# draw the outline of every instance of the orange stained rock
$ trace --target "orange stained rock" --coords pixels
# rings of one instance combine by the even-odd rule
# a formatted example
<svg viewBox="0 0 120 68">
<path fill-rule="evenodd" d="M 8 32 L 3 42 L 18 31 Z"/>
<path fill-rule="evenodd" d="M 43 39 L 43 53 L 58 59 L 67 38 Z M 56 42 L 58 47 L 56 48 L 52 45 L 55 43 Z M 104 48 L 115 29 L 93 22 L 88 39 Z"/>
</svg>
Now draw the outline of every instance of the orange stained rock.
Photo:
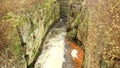
<svg viewBox="0 0 120 68">
<path fill-rule="evenodd" d="M 66 41 L 66 43 L 73 49 L 70 50 L 70 54 L 72 50 L 75 49 L 79 52 L 77 54 L 78 58 L 76 57 L 72 57 L 72 59 L 74 64 L 73 64 L 75 68 L 82 68 L 82 65 L 84 57 L 84 53 L 83 49 L 74 42 Z"/>
</svg>

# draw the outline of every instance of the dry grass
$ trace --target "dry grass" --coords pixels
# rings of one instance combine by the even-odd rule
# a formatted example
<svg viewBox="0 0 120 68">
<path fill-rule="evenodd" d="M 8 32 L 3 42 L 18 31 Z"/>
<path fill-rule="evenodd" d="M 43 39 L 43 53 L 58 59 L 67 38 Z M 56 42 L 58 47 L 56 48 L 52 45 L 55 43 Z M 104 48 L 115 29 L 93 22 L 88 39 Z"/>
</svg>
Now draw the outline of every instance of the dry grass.
<svg viewBox="0 0 120 68">
<path fill-rule="evenodd" d="M 11 12 L 17 14 L 21 12 L 26 12 L 26 11 L 31 9 L 33 5 L 33 3 L 37 2 L 37 0 L 0 0 L 0 48 L 4 48 L 6 46 L 10 45 L 9 41 L 10 42 L 8 39 L 10 38 L 11 34 L 10 29 L 11 31 L 11 27 L 14 25 L 9 24 L 11 23 L 5 20 L 7 19 L 4 19 L 4 15 L 5 17 L 6 13 Z M 41 1 L 43 0 L 38 0 Z"/>
<path fill-rule="evenodd" d="M 17 63 L 20 63 L 18 62 L 20 58 L 21 59 L 22 50 L 21 52 L 20 48 L 21 49 L 19 45 L 20 45 L 19 40 L 17 36 L 16 28 L 14 26 L 12 21 L 7 21 L 9 20 L 4 17 L 8 14 L 6 13 L 10 13 L 10 12 L 16 15 L 19 15 L 21 13 L 23 17 L 26 12 L 27 15 L 28 11 L 29 11 L 33 10 L 34 6 L 40 2 L 44 1 L 42 0 L 0 0 L 0 67 L 6 65 L 10 66 L 9 67 L 13 66 L 13 65 L 15 62 L 17 66 Z M 13 60 L 14 57 L 14 61 L 10 61 L 9 59 Z"/>
<path fill-rule="evenodd" d="M 10 34 L 11 25 L 7 22 L 1 22 L 0 25 L 0 49 L 4 48 L 4 47 L 9 45 L 10 43 L 9 39 L 10 40 L 8 37 Z"/>
<path fill-rule="evenodd" d="M 5 13 L 10 11 L 16 13 L 23 11 L 21 12 L 23 12 L 27 10 L 30 10 L 33 6 L 34 3 L 40 3 L 44 1 L 42 0 L 0 0 L 0 14 L 1 16 L 0 17 L 2 17 L 4 13 L 5 15 Z"/>
</svg>

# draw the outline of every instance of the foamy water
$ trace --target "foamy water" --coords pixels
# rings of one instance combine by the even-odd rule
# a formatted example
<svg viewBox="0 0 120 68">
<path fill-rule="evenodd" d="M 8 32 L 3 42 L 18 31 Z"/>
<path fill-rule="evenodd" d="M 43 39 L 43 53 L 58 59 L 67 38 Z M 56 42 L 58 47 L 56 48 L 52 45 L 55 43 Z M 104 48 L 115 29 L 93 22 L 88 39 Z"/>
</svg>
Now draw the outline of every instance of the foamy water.
<svg viewBox="0 0 120 68">
<path fill-rule="evenodd" d="M 56 24 L 54 28 L 52 28 L 47 37 L 44 44 L 42 53 L 41 54 L 38 58 L 36 63 L 35 64 L 35 68 L 62 68 L 62 65 L 64 61 L 65 63 L 64 54 L 65 46 L 64 48 L 65 44 L 65 42 L 64 42 L 66 34 L 65 24 L 60 21 L 60 22 Z"/>
</svg>

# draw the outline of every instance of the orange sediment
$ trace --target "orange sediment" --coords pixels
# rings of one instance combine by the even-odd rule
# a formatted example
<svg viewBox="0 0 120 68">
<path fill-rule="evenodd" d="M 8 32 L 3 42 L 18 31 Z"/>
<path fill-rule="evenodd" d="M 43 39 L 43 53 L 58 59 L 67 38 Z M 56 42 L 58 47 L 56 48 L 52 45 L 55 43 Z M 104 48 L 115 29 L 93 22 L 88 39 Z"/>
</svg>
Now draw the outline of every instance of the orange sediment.
<svg viewBox="0 0 120 68">
<path fill-rule="evenodd" d="M 72 57 L 73 64 L 75 68 L 82 68 L 82 65 L 84 57 L 84 53 L 83 49 L 74 42 L 66 41 L 66 45 L 67 44 L 71 47 L 70 54 L 72 50 L 75 49 L 78 51 L 77 56 L 78 57 Z"/>
</svg>

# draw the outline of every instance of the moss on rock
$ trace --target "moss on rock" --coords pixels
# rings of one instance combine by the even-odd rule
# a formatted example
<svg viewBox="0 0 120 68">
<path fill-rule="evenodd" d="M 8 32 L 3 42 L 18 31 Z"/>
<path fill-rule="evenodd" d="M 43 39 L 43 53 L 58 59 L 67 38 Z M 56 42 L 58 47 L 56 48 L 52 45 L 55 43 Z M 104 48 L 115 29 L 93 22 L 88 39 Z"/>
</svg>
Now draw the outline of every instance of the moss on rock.
<svg viewBox="0 0 120 68">
<path fill-rule="evenodd" d="M 2 57 L 2 61 L 0 60 L 1 63 L 0 66 L 4 67 L 7 66 L 7 68 L 11 67 L 20 68 L 26 68 L 28 64 L 29 66 L 34 61 L 36 56 L 38 53 L 39 47 L 40 49 L 42 42 L 45 40 L 43 40 L 45 37 L 49 29 L 53 24 L 54 23 L 59 19 L 59 2 L 58 4 L 57 0 L 35 0 L 25 1 L 21 0 L 23 1 L 2 1 L 0 2 L 0 6 L 7 7 L 5 8 L 0 7 L 0 13 L 3 16 L 0 19 L 0 37 L 2 37 L 2 39 L 0 39 L 0 44 L 0 48 L 4 48 L 1 50 L 0 57 L 7 56 L 4 60 Z M 1 12 L 2 11 L 1 9 L 4 9 L 4 12 Z M 4 40 L 6 41 L 1 41 Z M 1 62 L 4 61 L 6 62 Z"/>
</svg>

